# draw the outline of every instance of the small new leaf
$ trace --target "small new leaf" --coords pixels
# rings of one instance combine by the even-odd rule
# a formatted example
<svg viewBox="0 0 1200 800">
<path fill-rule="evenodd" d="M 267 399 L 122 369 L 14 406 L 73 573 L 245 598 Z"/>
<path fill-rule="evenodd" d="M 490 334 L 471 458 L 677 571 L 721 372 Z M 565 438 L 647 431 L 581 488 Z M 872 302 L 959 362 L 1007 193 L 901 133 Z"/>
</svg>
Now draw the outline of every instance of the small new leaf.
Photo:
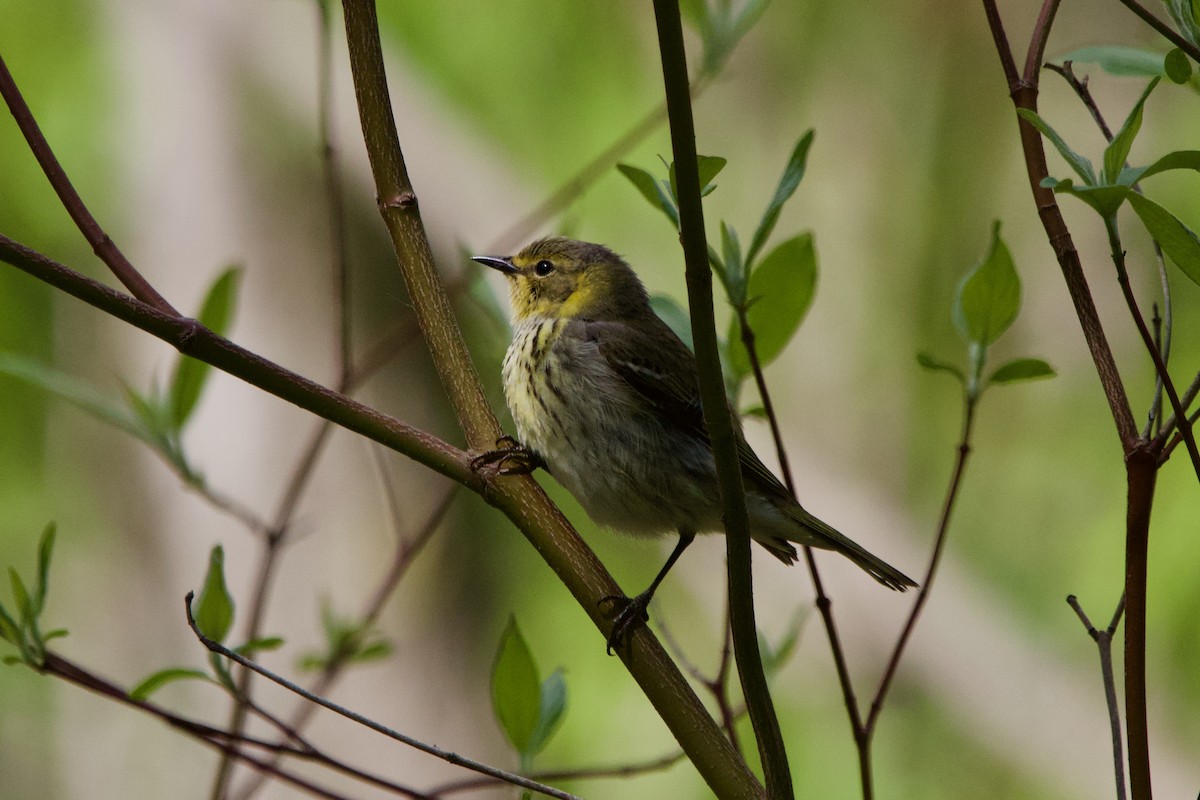
<svg viewBox="0 0 1200 800">
<path fill-rule="evenodd" d="M 1122 127 L 1114 137 L 1105 150 L 1102 182 L 1106 184 L 1115 184 L 1124 167 L 1133 142 L 1141 127 L 1144 105 L 1150 94 L 1162 79 L 1155 77 L 1148 85 L 1126 119 Z"/>
<path fill-rule="evenodd" d="M 961 383 L 965 385 L 966 381 L 965 375 L 960 368 L 953 364 L 938 359 L 925 351 L 917 352 L 916 358 L 919 365 L 924 368 L 931 371 L 940 371 L 948 373 L 954 376 Z"/>
<path fill-rule="evenodd" d="M 1001 384 L 1054 377 L 1056 373 L 1048 363 L 1041 359 L 1027 358 L 1021 358 L 1009 362 L 995 370 L 987 380 L 987 384 Z"/>
<path fill-rule="evenodd" d="M 200 670 L 181 668 L 163 669 L 150 675 L 129 691 L 128 695 L 132 699 L 140 702 L 145 701 L 154 693 L 167 684 L 183 680 L 202 680 L 212 682 L 211 676 Z"/>
<path fill-rule="evenodd" d="M 492 672 L 492 700 L 493 710 L 505 735 L 518 753 L 527 754 L 540 718 L 541 686 L 536 666 L 531 652 L 514 619 L 510 618 L 501 638 Z"/>
<path fill-rule="evenodd" d="M 1131 194 L 1128 201 L 1151 235 L 1159 244 L 1166 255 L 1196 284 L 1200 286 L 1200 240 L 1194 232 L 1168 211 L 1153 201 L 1141 195 Z"/>
<path fill-rule="evenodd" d="M 666 295 L 656 294 L 650 297 L 650 303 L 653 310 L 689 348 L 693 350 L 693 342 L 689 316 L 685 309 L 672 298 Z"/>
<path fill-rule="evenodd" d="M 1181 85 L 1188 83 L 1192 77 L 1193 69 L 1189 58 L 1180 48 L 1174 48 L 1165 55 L 1164 62 L 1164 72 L 1167 78 L 1174 83 Z"/>
<path fill-rule="evenodd" d="M 817 263 L 812 233 L 805 233 L 785 241 L 767 255 L 751 274 L 746 295 L 748 324 L 754 335 L 756 353 L 761 366 L 765 366 L 779 356 L 802 322 L 813 300 L 817 277 Z M 731 323 L 728 343 L 730 368 L 738 376 L 748 375 L 753 369 L 743 341 L 740 323 L 736 316 Z"/>
<path fill-rule="evenodd" d="M 1020 283 L 1013 264 L 1010 252 L 1000 236 L 1000 222 L 993 224 L 992 236 L 988 252 L 982 261 L 960 281 L 953 309 L 953 321 L 963 339 L 969 344 L 975 344 L 982 348 L 989 346 L 1011 325 L 1019 310 L 1021 295 Z"/>
<path fill-rule="evenodd" d="M 791 154 L 773 196 L 764 213 L 747 252 L 746 263 L 751 266 L 772 232 L 781 212 L 783 206 L 794 193 L 802 179 L 806 169 L 807 156 L 814 138 L 814 132 L 811 128 L 798 141 Z"/>
<path fill-rule="evenodd" d="M 677 209 L 674 201 L 670 195 L 650 173 L 640 168 L 624 164 L 618 164 L 617 168 L 634 186 L 651 205 L 662 212 L 672 223 L 677 231 L 679 227 L 679 218 Z"/>
<path fill-rule="evenodd" d="M 1036 113 L 1026 108 L 1017 109 L 1017 114 L 1030 124 L 1051 142 L 1086 185 L 1095 185 L 1097 182 L 1094 169 L 1090 160 L 1071 149 L 1057 132 Z"/>
<path fill-rule="evenodd" d="M 181 354 L 177 363 L 169 391 L 170 419 L 175 430 L 181 430 L 195 409 L 211 370 L 211 365 Z M 207 293 L 197 317 L 200 323 L 218 335 L 224 335 L 228 330 L 234 310 L 241 270 L 230 266 L 214 282 Z"/>
<path fill-rule="evenodd" d="M 1147 49 L 1118 45 L 1102 45 L 1081 48 L 1070 52 L 1056 59 L 1057 62 L 1095 63 L 1111 75 L 1125 77 L 1143 77 L 1150 78 L 1166 74 L 1165 59 L 1164 54 Z"/>
<path fill-rule="evenodd" d="M 542 682 L 540 688 L 539 718 L 527 748 L 527 755 L 532 756 L 542 751 L 562 722 L 567 703 L 567 692 L 562 670 L 558 669 Z"/>
<path fill-rule="evenodd" d="M 37 577 L 35 585 L 33 601 L 35 609 L 35 613 L 40 614 L 44 608 L 45 600 L 48 590 L 48 575 L 56 533 L 56 526 L 53 522 L 48 524 L 43 533 L 39 542 L 37 570 Z"/>
<path fill-rule="evenodd" d="M 218 544 L 211 550 L 208 568 L 203 588 L 193 610 L 195 621 L 200 631 L 211 640 L 222 644 L 232 625 L 234 614 L 234 604 L 226 585 L 223 573 L 223 548 Z"/>
</svg>

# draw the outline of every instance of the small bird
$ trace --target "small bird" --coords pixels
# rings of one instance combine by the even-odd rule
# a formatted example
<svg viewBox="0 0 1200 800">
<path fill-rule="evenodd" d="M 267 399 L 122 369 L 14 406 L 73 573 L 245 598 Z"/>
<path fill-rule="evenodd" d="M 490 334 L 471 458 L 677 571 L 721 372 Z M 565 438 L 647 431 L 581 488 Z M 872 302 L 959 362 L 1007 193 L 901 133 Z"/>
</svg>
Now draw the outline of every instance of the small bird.
<svg viewBox="0 0 1200 800">
<path fill-rule="evenodd" d="M 527 469 L 543 465 L 579 502 L 597 524 L 634 535 L 679 534 L 677 546 L 648 588 L 634 598 L 607 598 L 617 609 L 608 643 L 609 653 L 648 619 L 647 608 L 661 581 L 697 533 L 724 532 L 714 455 L 703 422 L 696 361 L 692 352 L 652 310 L 645 288 L 630 266 L 606 246 L 554 237 L 537 240 L 512 257 L 479 256 L 472 259 L 504 273 L 510 289 L 514 334 L 503 364 L 504 391 L 521 444 L 485 453 L 480 460 L 496 462 L 514 458 Z M 885 586 L 902 591 L 916 583 L 804 509 L 755 454 L 738 428 L 736 435 L 752 538 L 788 565 L 798 557 L 792 542 L 840 552 Z"/>
</svg>

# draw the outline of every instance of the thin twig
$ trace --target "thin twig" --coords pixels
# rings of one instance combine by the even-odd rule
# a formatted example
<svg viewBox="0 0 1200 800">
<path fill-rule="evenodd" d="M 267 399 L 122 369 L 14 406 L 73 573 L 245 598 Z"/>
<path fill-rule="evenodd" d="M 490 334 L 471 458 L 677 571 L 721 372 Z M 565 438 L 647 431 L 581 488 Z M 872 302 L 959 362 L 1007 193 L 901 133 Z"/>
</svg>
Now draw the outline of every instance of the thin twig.
<svg viewBox="0 0 1200 800">
<path fill-rule="evenodd" d="M 194 593 L 190 592 L 185 596 L 185 608 L 188 624 L 197 638 L 208 650 L 229 659 L 309 701 L 325 708 L 383 735 L 452 764 L 502 780 L 509 783 L 563 800 L 581 800 L 575 796 L 552 787 L 482 763 L 422 742 L 311 692 L 295 683 L 265 668 L 253 661 L 207 637 L 198 627 L 191 609 Z"/>
<path fill-rule="evenodd" d="M 154 703 L 130 697 L 124 689 L 72 662 L 53 653 L 47 653 L 41 671 L 62 679 L 117 702 L 137 709 L 157 718 L 203 743 L 246 763 L 265 774 L 297 787 L 315 796 L 338 800 L 345 800 L 344 796 L 330 791 L 279 767 L 275 761 L 265 761 L 242 750 L 242 745 L 299 758 L 373 782 L 377 779 L 339 762 L 313 748 L 302 749 L 237 734 L 180 716 Z M 394 792 L 419 800 L 433 800 L 427 794 L 392 782 L 386 782 L 386 786 Z"/>
<path fill-rule="evenodd" d="M 940 517 L 932 555 L 912 609 L 898 638 L 870 708 L 864 727 L 868 737 L 872 734 L 895 675 L 900 660 L 931 590 L 944 547 L 965 470 L 971 451 L 971 436 L 978 397 L 967 395 L 964 399 L 964 414 L 961 437 L 957 449 L 957 457 Z"/>
<path fill-rule="evenodd" d="M 529 777 L 536 780 L 561 782 L 635 777 L 648 773 L 667 769 L 684 759 L 686 755 L 681 749 L 664 756 L 644 762 L 613 767 L 581 768 L 533 772 Z M 426 790 L 432 800 L 437 800 L 445 795 L 487 788 L 497 785 L 498 781 L 489 777 L 480 776 L 442 784 Z"/>
<path fill-rule="evenodd" d="M 1156 322 L 1154 335 L 1145 343 L 1152 357 L 1158 352 L 1161 356 L 1162 371 L 1158 369 L 1156 360 L 1156 387 L 1141 438 L 1149 439 L 1155 423 L 1161 424 L 1161 408 L 1163 392 L 1166 384 L 1164 377 L 1169 360 L 1172 325 L 1172 308 L 1171 295 L 1162 248 L 1156 239 L 1152 243 L 1158 269 L 1165 313 L 1165 337 L 1160 336 L 1161 329 Z M 1086 78 L 1081 80 L 1075 76 L 1071 62 L 1067 61 L 1061 66 L 1046 64 L 1046 68 L 1064 78 L 1083 103 L 1107 141 L 1112 142 L 1113 134 L 1088 87 Z M 1124 268 L 1123 252 L 1117 267 L 1119 279 L 1126 281 L 1121 287 L 1136 323 L 1141 319 L 1141 313 L 1132 294 Z M 1140 183 L 1136 183 L 1130 188 L 1139 194 L 1143 194 Z M 1115 234 L 1115 227 L 1110 225 L 1110 236 Z M 1145 322 L 1139 322 L 1140 330 L 1145 328 Z M 1155 318 L 1157 321 L 1157 305 L 1155 305 Z"/>
<path fill-rule="evenodd" d="M 1134 0 L 1120 0 L 1120 2 L 1157 32 L 1177 47 L 1186 53 L 1196 62 L 1200 64 L 1200 51 L 1190 42 L 1175 31 L 1169 26 Z"/>
<path fill-rule="evenodd" d="M 1157 373 L 1162 382 L 1164 390 L 1173 409 L 1180 433 L 1187 448 L 1197 479 L 1200 480 L 1200 452 L 1193 434 L 1192 426 L 1185 413 L 1183 404 L 1161 354 L 1156 347 L 1139 308 L 1131 287 L 1125 262 L 1125 255 L 1115 221 L 1106 219 L 1105 223 L 1111 248 L 1111 256 L 1117 271 L 1118 281 L 1132 317 L 1144 344 L 1154 364 Z"/>
<path fill-rule="evenodd" d="M 65 173 L 40 129 L 4 61 L 0 56 L 0 90 L 29 147 L 69 215 L 94 251 L 134 296 L 163 313 L 177 317 L 181 316 L 132 265 L 91 214 Z"/>
<path fill-rule="evenodd" d="M 1112 657 L 1112 640 L 1125 609 L 1125 597 L 1123 593 L 1108 628 L 1100 632 L 1093 626 L 1074 595 L 1068 596 L 1067 602 L 1079 617 L 1089 635 L 1097 644 L 1101 665 L 1102 678 L 1109 715 L 1112 742 L 1117 800 L 1125 800 L 1126 792 L 1124 758 L 1120 711 L 1117 696 Z"/>
<path fill-rule="evenodd" d="M 0 234 L 0 260 L 166 342 L 182 352 L 210 364 L 263 390 L 391 448 L 482 494 L 487 481 L 471 468 L 469 455 L 438 438 L 290 371 L 217 335 L 193 320 L 167 315 L 140 301 L 66 267 L 51 259 Z"/>
</svg>

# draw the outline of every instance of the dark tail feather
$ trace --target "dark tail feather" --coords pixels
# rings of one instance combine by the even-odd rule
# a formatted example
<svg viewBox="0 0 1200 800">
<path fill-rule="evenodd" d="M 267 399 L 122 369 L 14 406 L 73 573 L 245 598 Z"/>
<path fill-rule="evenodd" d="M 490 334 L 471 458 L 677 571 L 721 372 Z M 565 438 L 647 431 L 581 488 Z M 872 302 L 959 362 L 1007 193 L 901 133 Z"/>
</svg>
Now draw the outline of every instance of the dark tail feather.
<svg viewBox="0 0 1200 800">
<path fill-rule="evenodd" d="M 882 584 L 894 590 L 904 591 L 908 588 L 917 586 L 915 581 L 877 557 L 838 531 L 796 505 L 785 510 L 787 514 L 798 521 L 804 528 L 803 533 L 798 532 L 792 540 L 802 544 L 839 552 L 844 555 Z"/>
</svg>

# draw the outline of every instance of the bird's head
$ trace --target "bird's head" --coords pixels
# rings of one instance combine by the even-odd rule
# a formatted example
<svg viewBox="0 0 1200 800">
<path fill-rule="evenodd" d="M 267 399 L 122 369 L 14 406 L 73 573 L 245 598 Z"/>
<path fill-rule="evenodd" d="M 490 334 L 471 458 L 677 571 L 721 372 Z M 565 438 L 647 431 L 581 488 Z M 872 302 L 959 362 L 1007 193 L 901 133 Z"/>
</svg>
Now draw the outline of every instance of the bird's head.
<svg viewBox="0 0 1200 800">
<path fill-rule="evenodd" d="M 529 318 L 610 320 L 625 319 L 645 312 L 649 308 L 646 292 L 640 280 L 624 260 L 605 246 L 556 237 L 535 241 L 511 257 L 478 256 L 473 259 L 503 273 L 508 278 L 514 319 L 519 322 Z"/>
</svg>

